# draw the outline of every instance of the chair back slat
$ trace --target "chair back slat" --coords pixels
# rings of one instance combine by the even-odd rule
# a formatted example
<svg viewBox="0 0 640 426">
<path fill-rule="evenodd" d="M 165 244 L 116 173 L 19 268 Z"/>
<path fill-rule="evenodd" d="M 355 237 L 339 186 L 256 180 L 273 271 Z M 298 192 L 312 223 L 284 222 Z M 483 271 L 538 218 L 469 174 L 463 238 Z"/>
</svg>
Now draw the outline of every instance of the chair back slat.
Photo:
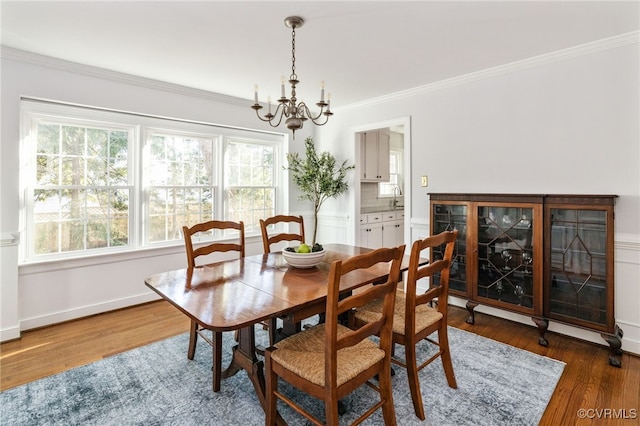
<svg viewBox="0 0 640 426">
<path fill-rule="evenodd" d="M 183 226 L 183 234 L 185 245 L 188 267 L 196 267 L 196 257 L 203 256 L 216 252 L 220 252 L 237 251 L 242 259 L 245 255 L 245 246 L 244 223 L 242 222 L 212 220 L 207 222 L 197 224 L 191 227 Z M 198 233 L 208 232 L 212 230 L 218 230 L 222 231 L 229 230 L 237 230 L 237 243 L 223 242 L 213 242 L 204 246 L 194 249 L 193 244 L 193 236 Z"/>
<path fill-rule="evenodd" d="M 407 332 L 414 329 L 415 325 L 415 309 L 417 305 L 423 304 L 432 300 L 433 292 L 427 295 L 417 295 L 417 281 L 426 278 L 430 279 L 430 287 L 434 288 L 433 284 L 434 276 L 439 273 L 440 275 L 437 293 L 439 310 L 446 316 L 448 300 L 449 280 L 449 275 L 456 239 L 459 231 L 456 230 L 452 231 L 445 231 L 439 234 L 420 240 L 415 241 L 412 246 L 410 265 L 407 273 L 406 290 L 406 316 L 405 325 Z M 443 245 L 446 245 L 444 251 L 444 257 L 433 262 L 422 266 L 417 263 L 423 250 L 428 249 L 432 250 Z"/>
<path fill-rule="evenodd" d="M 263 243 L 264 253 L 271 253 L 271 245 L 284 241 L 298 241 L 301 243 L 305 243 L 304 224 L 302 216 L 281 215 L 277 215 L 266 219 L 261 219 L 260 224 Z M 283 223 L 297 223 L 299 228 L 299 233 L 283 232 L 271 235 L 269 235 L 269 227 L 273 225 L 277 225 Z"/>
</svg>

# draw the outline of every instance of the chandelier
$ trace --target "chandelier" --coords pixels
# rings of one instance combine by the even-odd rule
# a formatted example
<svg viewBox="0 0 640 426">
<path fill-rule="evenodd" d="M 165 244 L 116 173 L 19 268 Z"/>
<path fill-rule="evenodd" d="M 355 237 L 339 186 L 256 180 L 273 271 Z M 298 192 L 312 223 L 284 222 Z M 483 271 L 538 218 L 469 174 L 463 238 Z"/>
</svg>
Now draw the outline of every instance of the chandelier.
<svg viewBox="0 0 640 426">
<path fill-rule="evenodd" d="M 297 103 L 296 92 L 296 86 L 301 82 L 297 79 L 295 63 L 295 30 L 304 24 L 304 20 L 300 17 L 292 16 L 286 18 L 284 22 L 287 27 L 292 29 L 292 71 L 288 81 L 291 86 L 291 98 L 285 97 L 285 86 L 284 77 L 282 77 L 281 86 L 281 97 L 277 100 L 278 104 L 273 114 L 270 96 L 268 99 L 268 112 L 261 117 L 260 110 L 264 107 L 258 103 L 258 87 L 255 85 L 254 95 L 255 103 L 250 107 L 255 110 L 257 115 L 260 120 L 267 122 L 273 127 L 278 127 L 281 123 L 284 117 L 286 117 L 285 123 L 287 128 L 291 130 L 295 140 L 295 131 L 302 128 L 305 121 L 310 120 L 315 124 L 319 126 L 326 124 L 329 118 L 333 114 L 330 110 L 330 94 L 328 94 L 327 101 L 325 101 L 324 94 L 324 81 L 322 84 L 320 101 L 315 104 L 321 110 L 314 116 L 311 112 L 307 104 L 303 102 Z"/>
</svg>

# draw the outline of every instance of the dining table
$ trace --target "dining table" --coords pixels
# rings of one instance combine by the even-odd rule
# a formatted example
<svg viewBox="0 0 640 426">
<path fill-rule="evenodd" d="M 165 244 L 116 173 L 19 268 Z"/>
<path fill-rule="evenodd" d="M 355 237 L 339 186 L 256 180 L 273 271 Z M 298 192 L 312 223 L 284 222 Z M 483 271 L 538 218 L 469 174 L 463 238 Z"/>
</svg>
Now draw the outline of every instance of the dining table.
<svg viewBox="0 0 640 426">
<path fill-rule="evenodd" d="M 262 407 L 266 408 L 264 365 L 256 347 L 254 325 L 273 318 L 281 318 L 284 326 L 279 331 L 280 336 L 286 336 L 300 331 L 301 321 L 325 311 L 329 270 L 332 262 L 368 252 L 374 249 L 342 244 L 325 244 L 323 260 L 316 266 L 302 269 L 290 266 L 280 252 L 273 252 L 155 274 L 144 280 L 147 286 L 204 328 L 217 332 L 237 331 L 237 340 L 229 366 L 222 373 L 222 380 L 244 369 L 252 383 Z M 364 286 L 384 280 L 388 274 L 388 268 L 378 265 L 368 269 L 345 275 L 340 282 L 340 292 L 346 294 Z M 406 271 L 409 265 L 409 255 L 404 255 L 400 271 Z M 280 416 L 277 423 L 285 424 Z"/>
</svg>

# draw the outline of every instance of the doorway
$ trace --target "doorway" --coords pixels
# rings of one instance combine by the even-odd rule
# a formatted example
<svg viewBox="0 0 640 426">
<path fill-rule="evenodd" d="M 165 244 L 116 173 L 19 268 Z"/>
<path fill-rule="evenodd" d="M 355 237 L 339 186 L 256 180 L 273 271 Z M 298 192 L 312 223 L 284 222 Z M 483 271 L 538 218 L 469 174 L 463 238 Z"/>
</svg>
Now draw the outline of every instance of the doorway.
<svg viewBox="0 0 640 426">
<path fill-rule="evenodd" d="M 376 211 L 391 210 L 404 212 L 404 224 L 403 241 L 405 245 L 410 239 L 411 232 L 410 225 L 411 199 L 411 141 L 410 116 L 361 126 L 353 128 L 353 138 L 355 146 L 356 174 L 359 178 L 359 184 L 355 185 L 355 193 L 353 217 L 355 218 L 353 240 L 357 245 L 361 243 L 360 227 L 362 215 L 370 211 Z M 389 136 L 389 177 L 383 175 L 381 180 L 365 176 L 365 163 L 363 141 L 363 133 L 381 131 Z"/>
</svg>

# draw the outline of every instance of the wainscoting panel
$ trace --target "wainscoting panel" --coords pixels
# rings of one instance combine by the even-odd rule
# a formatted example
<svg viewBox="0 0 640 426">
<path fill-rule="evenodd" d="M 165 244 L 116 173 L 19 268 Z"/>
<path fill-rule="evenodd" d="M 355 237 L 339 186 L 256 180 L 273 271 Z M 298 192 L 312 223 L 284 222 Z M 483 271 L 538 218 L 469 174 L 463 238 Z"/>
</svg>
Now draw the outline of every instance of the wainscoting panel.
<svg viewBox="0 0 640 426">
<path fill-rule="evenodd" d="M 351 216 L 347 214 L 340 215 L 336 214 L 324 214 L 320 213 L 318 216 L 318 231 L 317 242 L 321 244 L 330 242 L 332 243 L 353 244 L 353 233 L 349 230 L 353 228 L 354 224 Z M 305 232 L 308 232 L 308 239 L 310 242 L 313 234 L 313 216 L 309 222 L 309 226 L 305 226 Z M 305 216 L 305 225 L 307 220 Z"/>
</svg>

